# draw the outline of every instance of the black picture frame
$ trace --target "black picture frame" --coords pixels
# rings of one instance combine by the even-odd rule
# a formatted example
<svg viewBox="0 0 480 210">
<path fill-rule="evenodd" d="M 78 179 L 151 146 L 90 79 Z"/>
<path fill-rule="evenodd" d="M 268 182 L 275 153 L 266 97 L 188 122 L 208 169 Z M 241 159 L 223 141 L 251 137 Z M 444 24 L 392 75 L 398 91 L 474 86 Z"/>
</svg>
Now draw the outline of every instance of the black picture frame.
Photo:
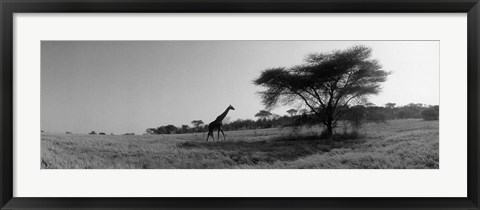
<svg viewBox="0 0 480 210">
<path fill-rule="evenodd" d="M 215 0 L 88 0 L 81 1 L 75 0 L 0 0 L 1 20 L 1 79 L 0 92 L 2 102 L 0 115 L 2 119 L 0 153 L 1 162 L 0 169 L 0 203 L 1 209 L 158 209 L 374 209 L 479 209 L 479 154 L 480 148 L 478 142 L 479 127 L 478 123 L 479 115 L 479 52 L 479 20 L 480 6 L 477 0 L 351 0 L 231 0 L 227 1 Z M 13 197 L 13 112 L 14 108 L 13 95 L 13 13 L 125 13 L 201 13 L 205 12 L 220 13 L 277 13 L 281 12 L 312 13 L 468 13 L 468 43 L 468 177 L 467 197 L 463 198 L 320 198 L 39 198 Z"/>
</svg>

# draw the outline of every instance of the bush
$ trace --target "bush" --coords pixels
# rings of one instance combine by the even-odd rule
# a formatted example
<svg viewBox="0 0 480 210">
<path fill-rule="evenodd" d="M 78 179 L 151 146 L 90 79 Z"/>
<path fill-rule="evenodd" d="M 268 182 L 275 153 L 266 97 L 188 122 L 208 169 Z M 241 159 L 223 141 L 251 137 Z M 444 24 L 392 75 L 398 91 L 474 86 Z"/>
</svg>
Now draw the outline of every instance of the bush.
<svg viewBox="0 0 480 210">
<path fill-rule="evenodd" d="M 423 119 L 426 120 L 438 120 L 439 118 L 439 114 L 438 110 L 437 110 L 434 108 L 430 108 L 423 110 L 421 113 Z"/>
<path fill-rule="evenodd" d="M 370 111 L 367 115 L 367 121 L 377 123 L 386 123 L 387 117 L 384 113 L 372 111 Z"/>
<path fill-rule="evenodd" d="M 365 122 L 367 118 L 367 113 L 364 107 L 362 106 L 355 106 L 351 108 L 350 108 L 349 112 L 344 116 L 344 118 L 352 128 L 357 129 L 361 127 Z"/>
</svg>

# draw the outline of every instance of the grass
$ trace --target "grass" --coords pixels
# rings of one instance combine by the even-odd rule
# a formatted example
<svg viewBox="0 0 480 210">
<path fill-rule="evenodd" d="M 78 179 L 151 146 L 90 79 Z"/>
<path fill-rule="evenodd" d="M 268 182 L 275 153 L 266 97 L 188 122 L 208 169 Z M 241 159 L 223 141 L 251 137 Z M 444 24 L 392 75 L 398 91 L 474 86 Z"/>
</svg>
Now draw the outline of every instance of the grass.
<svg viewBox="0 0 480 210">
<path fill-rule="evenodd" d="M 225 132 L 228 141 L 205 142 L 206 133 L 165 135 L 131 136 L 70 135 L 42 133 L 41 156 L 41 167 L 45 169 L 62 168 L 95 168 L 99 169 L 118 168 L 166 169 L 179 168 L 187 169 L 210 168 L 295 168 L 335 168 L 344 169 L 393 168 L 397 169 L 430 168 L 439 168 L 439 136 L 438 121 L 426 121 L 414 119 L 389 121 L 385 124 L 367 124 L 356 133 L 340 131 L 333 139 L 327 140 L 319 138 L 320 128 L 304 128 L 296 135 L 291 134 L 291 128 L 276 128 Z"/>
</svg>

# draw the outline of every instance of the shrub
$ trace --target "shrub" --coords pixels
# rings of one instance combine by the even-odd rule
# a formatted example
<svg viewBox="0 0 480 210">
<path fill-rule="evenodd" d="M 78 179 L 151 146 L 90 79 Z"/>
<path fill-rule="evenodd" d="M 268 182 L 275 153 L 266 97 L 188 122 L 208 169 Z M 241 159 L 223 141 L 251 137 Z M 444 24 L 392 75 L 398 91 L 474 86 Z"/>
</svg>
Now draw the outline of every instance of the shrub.
<svg viewBox="0 0 480 210">
<path fill-rule="evenodd" d="M 426 120 L 438 120 L 439 118 L 439 114 L 438 110 L 437 110 L 434 108 L 430 108 L 423 110 L 421 113 L 423 119 Z"/>
<path fill-rule="evenodd" d="M 377 112 L 373 111 L 370 111 L 367 115 L 367 121 L 377 123 L 386 123 L 387 117 L 384 113 Z"/>
<path fill-rule="evenodd" d="M 365 108 L 362 106 L 353 106 L 355 107 L 351 107 L 348 113 L 344 116 L 344 120 L 349 123 L 352 128 L 357 129 L 361 127 L 365 122 L 367 117 L 367 114 Z"/>
</svg>

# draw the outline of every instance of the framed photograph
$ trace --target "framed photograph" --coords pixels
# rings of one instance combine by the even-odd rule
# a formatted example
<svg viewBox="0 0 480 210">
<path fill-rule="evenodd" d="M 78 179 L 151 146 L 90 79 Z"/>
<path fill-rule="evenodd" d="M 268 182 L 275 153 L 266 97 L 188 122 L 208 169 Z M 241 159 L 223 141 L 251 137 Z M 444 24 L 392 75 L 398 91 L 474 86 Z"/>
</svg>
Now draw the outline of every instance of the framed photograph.
<svg viewBox="0 0 480 210">
<path fill-rule="evenodd" d="M 1 0 L 1 72 L 2 124 L 0 158 L 1 209 L 277 209 L 441 209 L 479 209 L 478 83 L 479 79 L 479 5 L 477 0 L 388 1 L 286 1 L 278 0 L 258 1 L 162 0 L 136 1 L 124 0 L 102 1 L 15 1 Z"/>
</svg>

